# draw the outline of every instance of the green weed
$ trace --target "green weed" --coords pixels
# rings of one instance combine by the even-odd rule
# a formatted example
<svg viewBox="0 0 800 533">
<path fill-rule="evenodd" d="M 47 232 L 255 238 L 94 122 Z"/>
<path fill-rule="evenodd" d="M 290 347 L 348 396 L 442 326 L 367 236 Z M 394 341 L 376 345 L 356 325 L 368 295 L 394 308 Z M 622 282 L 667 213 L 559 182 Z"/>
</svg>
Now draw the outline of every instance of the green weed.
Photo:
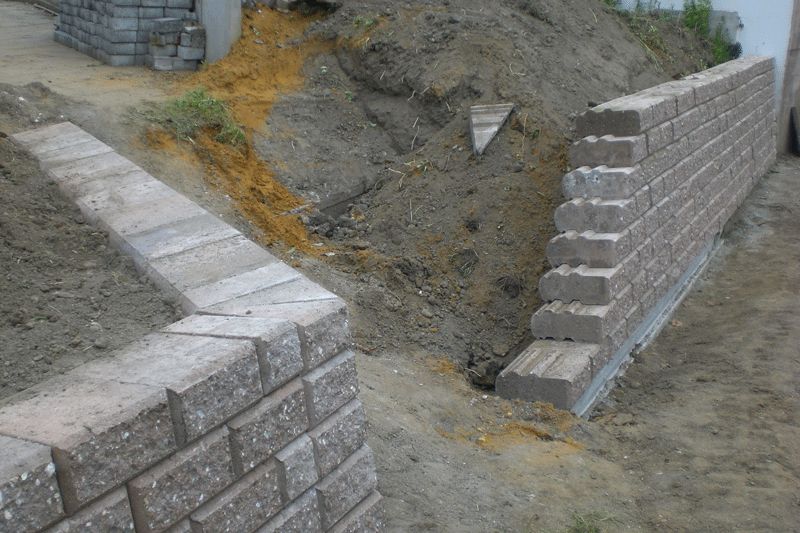
<svg viewBox="0 0 800 533">
<path fill-rule="evenodd" d="M 226 103 L 209 95 L 204 87 L 200 87 L 190 91 L 179 97 L 169 101 L 148 114 L 148 118 L 173 131 L 180 139 L 190 139 L 197 136 L 199 131 L 208 129 L 215 133 L 215 140 L 222 143 L 237 146 L 245 144 L 246 140 L 244 132 L 235 122 Z"/>
<path fill-rule="evenodd" d="M 580 514 L 576 512 L 572 515 L 573 522 L 567 528 L 566 533 L 604 533 L 603 524 L 609 522 L 615 522 L 614 518 L 610 515 L 594 512 L 586 514 Z"/>
<path fill-rule="evenodd" d="M 684 25 L 699 35 L 704 38 L 708 37 L 710 33 L 710 17 L 712 9 L 712 5 L 711 0 L 684 0 Z"/>
</svg>

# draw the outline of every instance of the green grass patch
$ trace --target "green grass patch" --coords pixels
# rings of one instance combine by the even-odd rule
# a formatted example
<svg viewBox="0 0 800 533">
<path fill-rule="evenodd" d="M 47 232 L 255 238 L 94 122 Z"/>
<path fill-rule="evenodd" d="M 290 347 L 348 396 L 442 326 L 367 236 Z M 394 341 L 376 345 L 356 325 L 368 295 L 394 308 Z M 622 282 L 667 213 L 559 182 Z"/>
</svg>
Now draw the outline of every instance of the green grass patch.
<svg viewBox="0 0 800 533">
<path fill-rule="evenodd" d="M 701 37 L 706 38 L 710 35 L 710 17 L 712 9 L 712 5 L 711 0 L 684 0 L 684 25 L 689 29 L 693 31 Z"/>
<path fill-rule="evenodd" d="M 243 130 L 235 122 L 226 103 L 210 95 L 205 88 L 200 87 L 190 91 L 179 97 L 170 101 L 151 112 L 148 118 L 169 130 L 173 131 L 178 138 L 185 139 L 191 139 L 197 136 L 199 131 L 208 130 L 213 132 L 216 141 L 234 146 L 240 146 L 245 144 L 246 138 Z"/>
</svg>

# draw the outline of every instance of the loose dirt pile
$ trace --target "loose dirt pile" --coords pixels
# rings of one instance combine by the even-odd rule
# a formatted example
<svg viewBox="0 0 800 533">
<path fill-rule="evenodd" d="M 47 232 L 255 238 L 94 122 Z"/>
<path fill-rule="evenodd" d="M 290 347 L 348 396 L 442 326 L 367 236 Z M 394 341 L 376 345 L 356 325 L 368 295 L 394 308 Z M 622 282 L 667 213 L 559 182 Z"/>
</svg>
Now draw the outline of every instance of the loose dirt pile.
<svg viewBox="0 0 800 533">
<path fill-rule="evenodd" d="M 215 163 L 208 170 L 273 244 L 282 240 L 285 256 L 350 301 L 358 346 L 369 354 L 389 347 L 449 356 L 464 367 L 475 384 L 492 388 L 497 372 L 530 342 L 529 318 L 539 304 L 536 284 L 547 267 L 543 248 L 555 233 L 551 213 L 562 200 L 560 190 L 574 115 L 589 106 L 699 69 L 708 56 L 700 43 L 674 23 L 653 19 L 653 29 L 670 52 L 654 53 L 605 2 L 584 0 L 556 1 L 503 0 L 490 4 L 473 0 L 437 5 L 422 1 L 399 4 L 383 0 L 350 1 L 332 14 L 281 14 L 264 8 L 246 13 L 242 38 L 231 57 L 184 81 L 182 88 L 205 86 L 216 96 L 228 100 L 235 118 L 246 127 L 254 145 L 241 152 L 200 140 L 199 150 Z M 468 134 L 468 109 L 473 104 L 515 102 L 517 110 L 483 157 L 473 157 Z M 281 189 L 274 178 L 304 200 L 276 203 L 268 192 Z M 297 220 L 302 220 L 314 234 L 307 236 Z M 256 153 L 267 165 L 252 161 Z"/>
<path fill-rule="evenodd" d="M 150 282 L 139 277 L 128 258 L 122 257 L 108 246 L 106 235 L 86 224 L 81 214 L 60 193 L 54 185 L 46 182 L 34 160 L 13 145 L 4 132 L 0 134 L 0 196 L 3 200 L 0 217 L 0 339 L 0 401 L 47 378 L 111 351 L 177 319 L 179 314 Z M 59 118 L 33 109 L 26 103 L 30 100 L 48 97 L 47 90 L 37 85 L 19 90 L 0 85 L 0 123 L 5 126 L 26 125 L 33 115 L 40 123 Z"/>
</svg>

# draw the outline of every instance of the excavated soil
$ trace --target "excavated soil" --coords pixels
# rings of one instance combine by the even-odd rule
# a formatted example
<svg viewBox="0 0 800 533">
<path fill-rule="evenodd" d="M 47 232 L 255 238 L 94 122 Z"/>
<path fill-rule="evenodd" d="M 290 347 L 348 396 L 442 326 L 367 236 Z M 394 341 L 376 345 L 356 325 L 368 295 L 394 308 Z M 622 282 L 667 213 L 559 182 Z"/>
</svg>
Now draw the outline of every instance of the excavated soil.
<svg viewBox="0 0 800 533">
<path fill-rule="evenodd" d="M 312 206 L 299 214 L 312 233 L 311 240 L 325 244 L 323 259 L 289 251 L 288 257 L 351 302 L 356 338 L 362 351 L 375 354 L 385 349 L 419 349 L 454 359 L 476 385 L 492 388 L 496 374 L 530 342 L 529 318 L 538 305 L 537 280 L 549 268 L 543 250 L 554 234 L 553 211 L 563 200 L 559 182 L 567 167 L 566 148 L 573 139 L 571 128 L 576 113 L 594 104 L 701 69 L 709 57 L 701 44 L 674 22 L 658 18 L 650 21 L 662 47 L 646 46 L 621 17 L 598 0 L 546 1 L 505 0 L 489 4 L 475 0 L 445 3 L 362 0 L 346 4 L 332 14 L 280 14 L 267 10 L 249 12 L 237 53 L 259 54 L 267 35 L 258 28 L 311 26 L 301 35 L 281 32 L 266 57 L 292 52 L 290 66 L 304 58 L 304 67 L 288 82 L 283 69 L 273 78 L 262 71 L 258 78 L 277 84 L 266 91 L 271 105 L 246 106 L 251 113 L 269 112 L 262 126 L 237 110 L 239 99 L 250 100 L 252 70 L 222 68 L 224 80 L 216 79 L 217 66 L 185 82 L 204 84 L 231 101 L 237 117 L 251 129 L 254 147 L 276 178 Z M 515 112 L 482 158 L 472 155 L 468 129 L 468 109 L 473 104 L 514 102 Z"/>
<path fill-rule="evenodd" d="M 55 185 L 46 182 L 34 159 L 13 144 L 0 129 L 0 196 L 3 200 L 0 217 L 0 339 L 0 401 L 51 376 L 68 370 L 86 361 L 109 354 L 113 350 L 179 318 L 177 310 L 164 300 L 159 290 L 135 271 L 130 260 L 109 247 L 106 235 L 87 224 L 78 210 L 62 196 Z M 25 126 L 31 119 L 43 123 L 59 119 L 24 105 L 49 93 L 37 85 L 19 90 L 0 85 L 0 127 Z"/>
</svg>

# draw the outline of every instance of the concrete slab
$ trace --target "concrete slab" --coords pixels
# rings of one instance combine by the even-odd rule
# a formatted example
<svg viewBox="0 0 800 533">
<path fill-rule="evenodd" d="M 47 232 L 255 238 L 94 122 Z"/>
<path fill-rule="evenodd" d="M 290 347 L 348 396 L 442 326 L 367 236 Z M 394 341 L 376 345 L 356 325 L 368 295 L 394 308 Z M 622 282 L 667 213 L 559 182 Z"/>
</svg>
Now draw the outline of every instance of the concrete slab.
<svg viewBox="0 0 800 533">
<path fill-rule="evenodd" d="M 72 134 L 81 135 L 85 132 L 80 128 L 70 122 L 63 122 L 22 132 L 12 135 L 12 139 L 19 144 L 27 149 L 31 150 L 38 145 L 53 139 Z"/>
<path fill-rule="evenodd" d="M 510 115 L 514 108 L 514 104 L 507 103 L 508 104 L 480 105 L 470 107 L 470 129 L 474 153 L 477 155 L 482 155 L 489 144 L 497 134 Z"/>
</svg>

